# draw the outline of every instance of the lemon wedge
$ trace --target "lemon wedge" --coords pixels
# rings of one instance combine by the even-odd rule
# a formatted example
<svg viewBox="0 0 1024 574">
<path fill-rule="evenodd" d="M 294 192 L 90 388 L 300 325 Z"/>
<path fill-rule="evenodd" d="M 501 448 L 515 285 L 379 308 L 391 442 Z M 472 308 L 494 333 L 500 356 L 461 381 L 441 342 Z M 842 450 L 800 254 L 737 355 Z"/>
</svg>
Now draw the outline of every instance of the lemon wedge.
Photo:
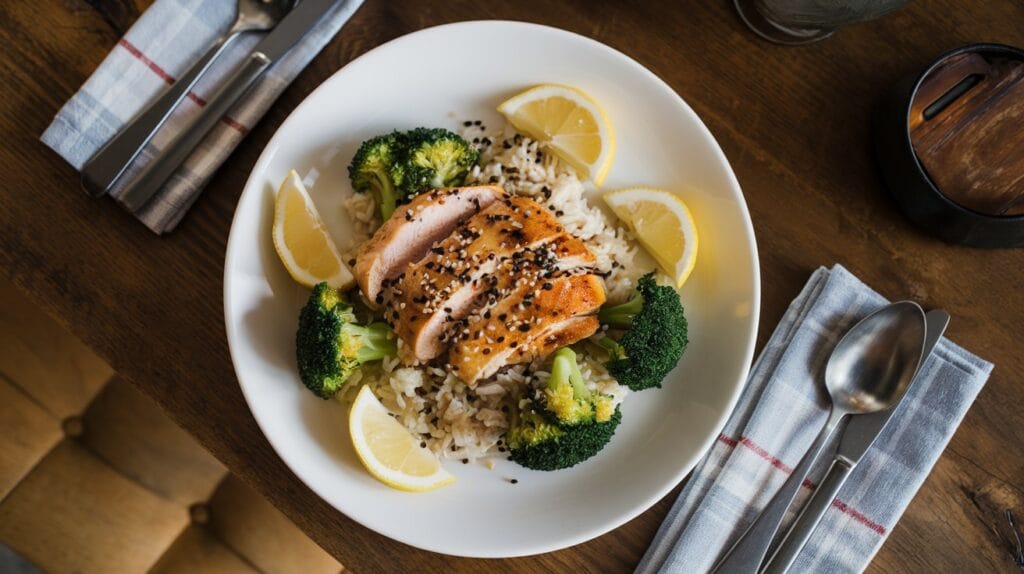
<svg viewBox="0 0 1024 574">
<path fill-rule="evenodd" d="M 418 440 L 404 427 L 389 415 L 387 410 L 374 395 L 368 386 L 364 386 L 360 390 L 350 410 L 349 427 L 354 449 L 364 465 L 374 477 L 391 487 L 402 490 L 420 492 L 436 489 L 454 482 L 455 477 L 445 470 L 436 456 L 429 450 L 420 446 Z"/>
<path fill-rule="evenodd" d="M 333 288 L 346 289 L 354 284 L 354 278 L 328 233 L 306 189 L 297 173 L 292 169 L 282 183 L 276 197 L 272 232 L 274 246 L 282 262 L 292 277 L 299 283 L 307 287 L 312 287 L 325 280 Z"/>
<path fill-rule="evenodd" d="M 671 192 L 648 188 L 630 188 L 606 194 L 603 199 L 620 220 L 634 233 L 641 244 L 675 282 L 677 289 L 683 285 L 695 266 L 698 247 L 698 235 L 695 222 L 689 209 L 679 196 Z"/>
<path fill-rule="evenodd" d="M 611 166 L 615 150 L 615 138 L 613 129 L 607 115 L 594 99 L 579 89 L 562 85 L 546 84 L 532 88 L 505 101 L 497 108 L 516 129 L 534 139 L 543 143 L 557 155 L 571 165 L 582 177 L 591 179 L 597 186 L 603 182 Z"/>
</svg>

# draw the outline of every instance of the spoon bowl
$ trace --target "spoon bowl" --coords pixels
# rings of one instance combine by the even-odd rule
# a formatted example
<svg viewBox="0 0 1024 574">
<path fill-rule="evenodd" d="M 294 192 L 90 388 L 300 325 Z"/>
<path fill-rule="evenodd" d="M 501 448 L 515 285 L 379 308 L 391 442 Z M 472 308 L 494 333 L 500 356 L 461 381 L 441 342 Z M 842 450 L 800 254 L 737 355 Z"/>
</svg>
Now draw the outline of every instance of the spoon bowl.
<svg viewBox="0 0 1024 574">
<path fill-rule="evenodd" d="M 888 305 L 864 318 L 846 333 L 836 346 L 826 366 L 825 381 L 834 409 L 850 414 L 866 414 L 892 407 L 900 400 L 912 381 L 921 361 L 925 336 L 925 316 L 921 307 L 909 300 Z"/>
</svg>

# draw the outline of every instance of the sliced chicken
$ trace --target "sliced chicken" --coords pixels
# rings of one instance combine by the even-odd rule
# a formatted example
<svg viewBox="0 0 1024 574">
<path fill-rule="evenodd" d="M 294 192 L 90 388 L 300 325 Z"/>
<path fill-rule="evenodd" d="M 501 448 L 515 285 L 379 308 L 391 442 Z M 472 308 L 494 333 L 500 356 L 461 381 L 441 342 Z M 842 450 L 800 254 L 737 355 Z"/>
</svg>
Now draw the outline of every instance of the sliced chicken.
<svg viewBox="0 0 1024 574">
<path fill-rule="evenodd" d="M 592 273 L 545 279 L 520 281 L 510 294 L 495 305 L 470 319 L 462 332 L 462 336 L 452 347 L 449 361 L 459 378 L 472 387 L 480 380 L 491 376 L 507 365 L 527 362 L 547 355 L 562 346 L 568 345 L 591 335 L 599 328 L 599 322 L 592 316 L 606 300 L 602 281 Z"/>
<path fill-rule="evenodd" d="M 498 186 L 475 186 L 469 187 L 438 189 L 417 196 L 410 203 L 400 206 L 394 213 L 377 231 L 358 254 L 355 267 L 356 279 L 368 303 L 379 305 L 383 302 L 381 292 L 383 283 L 400 275 L 409 264 L 420 260 L 435 243 L 449 236 L 459 224 L 496 201 L 507 198 L 505 192 Z"/>
<path fill-rule="evenodd" d="M 549 278 L 559 271 L 593 265 L 596 259 L 580 240 L 562 231 L 557 221 L 535 202 L 526 198 L 515 197 L 493 204 L 456 229 L 449 238 L 436 245 L 424 259 L 408 268 L 404 275 L 387 294 L 389 317 L 404 345 L 406 359 L 428 361 L 442 354 L 447 347 L 454 330 L 460 328 L 463 318 L 481 304 L 496 303 L 502 291 L 508 289 L 515 278 L 529 271 Z"/>
</svg>

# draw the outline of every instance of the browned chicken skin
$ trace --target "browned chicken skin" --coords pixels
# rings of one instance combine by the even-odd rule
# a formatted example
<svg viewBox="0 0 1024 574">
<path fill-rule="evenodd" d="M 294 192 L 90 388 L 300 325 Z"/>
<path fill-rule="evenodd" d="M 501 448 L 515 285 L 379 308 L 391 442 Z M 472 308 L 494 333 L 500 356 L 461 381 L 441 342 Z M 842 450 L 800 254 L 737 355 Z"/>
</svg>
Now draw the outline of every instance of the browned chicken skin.
<svg viewBox="0 0 1024 574">
<path fill-rule="evenodd" d="M 525 281 L 495 305 L 470 319 L 459 340 L 452 347 L 449 362 L 463 381 L 473 387 L 480 380 L 489 377 L 506 365 L 527 362 L 594 334 L 599 327 L 599 322 L 593 315 L 605 301 L 604 285 L 596 275 L 580 274 L 533 281 Z"/>
<path fill-rule="evenodd" d="M 451 236 L 435 245 L 421 261 L 408 267 L 395 281 L 384 282 L 392 288 L 386 298 L 389 315 L 409 357 L 422 361 L 434 359 L 447 348 L 452 332 L 473 309 L 481 304 L 495 303 L 501 290 L 527 266 L 555 271 L 571 269 L 594 264 L 594 258 L 581 241 L 563 232 L 557 221 L 530 199 L 510 198 L 491 205 L 454 230 Z"/>
<path fill-rule="evenodd" d="M 396 211 L 357 257 L 356 276 L 366 298 L 385 307 L 385 316 L 402 341 L 402 358 L 407 363 L 432 361 L 448 352 L 448 365 L 471 387 L 508 365 L 527 362 L 592 335 L 600 326 L 594 314 L 606 299 L 602 282 L 591 270 L 596 258 L 580 240 L 565 231 L 547 209 L 529 198 L 507 195 L 495 185 L 431 191 Z"/>
</svg>

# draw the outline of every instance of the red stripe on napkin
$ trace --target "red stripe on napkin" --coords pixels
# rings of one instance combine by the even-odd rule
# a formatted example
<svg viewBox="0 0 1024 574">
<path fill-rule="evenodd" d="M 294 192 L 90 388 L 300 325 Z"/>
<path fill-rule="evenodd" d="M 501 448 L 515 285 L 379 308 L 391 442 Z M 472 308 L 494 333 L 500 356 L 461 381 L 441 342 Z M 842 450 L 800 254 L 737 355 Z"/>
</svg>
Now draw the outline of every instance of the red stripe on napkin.
<svg viewBox="0 0 1024 574">
<path fill-rule="evenodd" d="M 147 56 L 137 47 L 125 38 L 121 38 L 118 44 L 168 84 L 174 84 L 175 78 L 169 74 L 162 68 Z M 236 120 L 228 116 L 224 116 L 222 120 L 225 124 L 240 132 L 244 136 L 249 132 L 248 128 Z M 200 107 L 204 107 L 208 102 L 204 99 L 191 91 L 186 95 Z"/>
<path fill-rule="evenodd" d="M 718 441 L 732 448 L 742 445 L 750 450 L 777 469 L 788 475 L 792 473 L 793 469 L 771 454 L 748 437 L 742 437 L 738 440 L 720 433 Z M 884 535 L 887 531 L 886 527 L 873 521 L 857 510 L 837 498 L 832 501 L 832 505 L 842 512 L 852 517 L 855 521 L 880 535 Z M 802 483 L 802 487 L 812 490 L 817 487 L 814 483 L 806 479 Z"/>
</svg>

